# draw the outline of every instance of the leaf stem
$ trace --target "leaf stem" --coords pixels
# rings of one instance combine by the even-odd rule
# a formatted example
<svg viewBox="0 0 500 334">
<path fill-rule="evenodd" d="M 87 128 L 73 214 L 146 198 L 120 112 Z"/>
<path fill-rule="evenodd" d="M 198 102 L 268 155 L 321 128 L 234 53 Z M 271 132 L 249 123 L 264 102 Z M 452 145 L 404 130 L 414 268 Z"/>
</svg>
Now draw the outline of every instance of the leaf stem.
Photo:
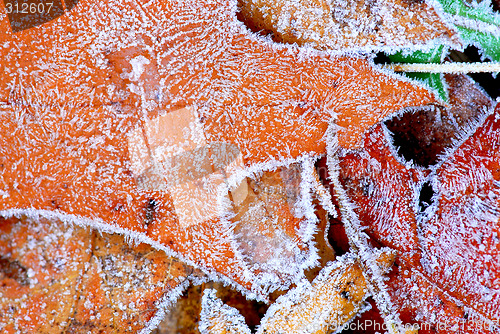
<svg viewBox="0 0 500 334">
<path fill-rule="evenodd" d="M 453 62 L 448 62 L 446 63 L 395 63 L 382 65 L 383 68 L 392 70 L 396 72 L 412 72 L 435 73 L 469 73 L 492 72 L 500 72 L 500 62 L 483 62 L 485 63 L 477 62 L 473 63 Z"/>
<path fill-rule="evenodd" d="M 310 167 L 310 172 L 312 176 L 313 185 L 313 189 L 316 195 L 322 206 L 333 218 L 337 218 L 338 214 L 337 215 L 337 210 L 335 206 L 332 201 L 332 198 L 329 191 L 325 187 L 320 180 L 316 170 L 313 165 L 311 169 Z"/>
</svg>

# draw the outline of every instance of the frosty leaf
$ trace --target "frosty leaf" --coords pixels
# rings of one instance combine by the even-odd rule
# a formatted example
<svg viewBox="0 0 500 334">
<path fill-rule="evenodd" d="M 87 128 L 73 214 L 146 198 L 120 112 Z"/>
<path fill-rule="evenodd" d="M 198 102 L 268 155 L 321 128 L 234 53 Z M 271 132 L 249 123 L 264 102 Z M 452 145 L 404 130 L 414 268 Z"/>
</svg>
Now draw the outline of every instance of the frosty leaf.
<svg viewBox="0 0 500 334">
<path fill-rule="evenodd" d="M 356 210 L 363 225 L 368 227 L 367 232 L 377 240 L 383 240 L 385 244 L 406 254 L 416 251 L 417 238 L 416 233 L 416 222 L 408 223 L 415 220 L 412 208 L 416 205 L 412 197 L 407 197 L 406 194 L 416 192 L 414 188 L 424 177 L 424 171 L 407 167 L 399 163 L 393 156 L 380 125 L 378 125 L 366 135 L 365 150 L 358 152 L 347 153 L 340 157 L 341 181 L 351 200 L 362 210 Z M 393 204 L 394 199 L 398 199 L 398 205 Z M 381 210 L 386 215 L 380 215 Z M 405 217 L 404 221 L 401 217 Z"/>
<path fill-rule="evenodd" d="M 498 319 L 500 315 L 499 309 L 500 301 L 496 283 L 500 278 L 499 260 L 500 256 L 498 241 L 500 222 L 500 177 L 499 173 L 500 153 L 499 141 L 500 135 L 500 106 L 484 122 L 436 171 L 435 189 L 437 206 L 435 215 L 423 217 L 421 225 L 422 245 L 426 250 L 422 255 L 421 263 L 431 281 L 440 282 L 440 287 L 448 291 L 451 296 L 461 300 L 469 307 L 489 319 Z M 462 283 L 458 288 L 451 282 L 458 281 Z"/>
<path fill-rule="evenodd" d="M 440 45 L 428 52 L 417 51 L 407 54 L 400 52 L 388 56 L 392 62 L 401 63 L 441 63 L 447 52 L 447 48 L 442 45 Z M 444 101 L 448 102 L 448 91 L 444 79 L 444 74 L 440 73 L 414 73 L 410 72 L 404 74 L 407 76 L 422 81 L 427 85 L 436 91 L 438 96 Z"/>
<path fill-rule="evenodd" d="M 482 50 L 485 56 L 495 61 L 500 61 L 500 14 L 492 10 L 491 5 L 491 1 L 471 2 L 460 0 L 438 0 L 447 14 L 448 18 L 455 26 L 463 40 L 468 43 L 476 46 Z"/>
<path fill-rule="evenodd" d="M 305 229 L 307 224 L 311 229 L 315 222 L 307 222 L 298 214 L 300 197 L 301 175 L 300 165 L 293 164 L 286 168 L 279 168 L 273 172 L 263 172 L 262 176 L 253 180 L 248 180 L 245 196 L 241 203 L 235 206 L 234 230 L 235 238 L 240 246 L 239 250 L 249 265 L 263 272 L 274 273 L 284 279 L 292 280 L 299 275 L 306 266 L 310 266 L 313 256 L 310 252 L 316 249 L 313 244 L 304 242 L 304 235 L 300 236 L 300 230 Z"/>
<path fill-rule="evenodd" d="M 200 325 L 199 329 L 202 334 L 250 334 L 251 332 L 247 325 L 245 324 L 245 320 L 237 310 L 224 304 L 216 295 L 216 290 L 212 289 L 205 289 L 202 299 L 202 308 L 200 316 Z"/>
<path fill-rule="evenodd" d="M 269 308 L 256 333 L 318 333 L 329 333 L 333 330 L 338 330 L 360 311 L 364 308 L 364 300 L 368 293 L 365 280 L 360 267 L 352 255 L 345 255 L 323 268 L 313 282 L 303 281 L 295 288 L 278 298 L 276 302 Z M 234 309 L 226 305 L 215 296 L 215 290 L 205 290 L 202 303 L 200 330 L 205 334 L 228 333 L 250 333 L 242 316 Z M 385 272 L 392 265 L 394 257 L 392 253 L 381 253 L 378 262 Z"/>
<path fill-rule="evenodd" d="M 206 116 L 208 133 L 220 137 L 214 122 L 221 126 L 231 123 L 230 133 L 224 132 L 234 142 L 236 133 L 242 142 L 239 147 L 245 158 L 263 159 L 261 149 L 268 148 L 267 154 L 277 157 L 299 154 L 304 150 L 318 150 L 318 142 L 333 111 L 337 112 L 342 121 L 365 127 L 359 120 L 377 118 L 407 105 L 424 104 L 429 102 L 429 95 L 421 89 L 374 72 L 363 60 L 329 57 L 310 51 L 302 53 L 297 48 L 274 45 L 257 40 L 244 29 L 234 16 L 233 5 L 209 0 L 167 4 L 151 3 L 143 8 L 134 2 L 120 3 L 110 0 L 93 7 L 83 0 L 70 14 L 50 24 L 21 32 L 15 38 L 9 31 L 6 16 L 2 22 L 5 27 L 1 54 L 7 71 L 2 74 L 2 101 L 6 100 L 20 86 L 25 87 L 20 102 L 37 103 L 103 104 L 118 103 L 136 123 L 138 115 L 130 107 L 140 106 L 154 115 L 160 108 L 169 111 L 198 102 L 200 116 Z M 135 19 L 132 25 L 109 23 L 122 21 L 121 12 L 127 12 L 129 17 Z M 360 135 L 353 127 L 345 137 L 356 137 L 344 143 L 351 145 L 356 143 Z M 313 137 L 306 141 L 296 140 L 297 127 Z M 9 70 L 19 59 L 23 59 L 19 72 Z M 79 26 L 77 31 L 66 31 L 70 21 Z M 254 129 L 252 120 L 258 117 L 261 126 Z M 258 137 L 261 143 L 260 149 L 254 146 L 259 133 L 267 133 Z M 186 43 L 182 36 L 193 34 Z M 296 141 L 300 147 L 286 147 Z M 184 14 L 193 16 L 191 20 L 185 21 Z M 172 16 L 159 15 L 160 9 Z M 356 90 L 356 94 L 350 95 L 350 87 Z M 267 119 L 272 112 L 274 121 Z M 287 111 L 296 117 L 285 116 Z M 220 11 L 213 10 L 219 4 Z M 65 36 L 61 42 L 57 36 Z M 144 33 L 145 27 L 152 30 Z M 144 17 L 142 11 L 150 13 Z"/>
<path fill-rule="evenodd" d="M 348 58 L 338 58 L 308 49 L 279 45 L 256 38 L 235 18 L 236 2 L 219 1 L 101 1 L 97 3 L 83 0 L 69 13 L 43 25 L 13 34 L 9 28 L 6 15 L 1 12 L 0 55 L 6 70 L 0 73 L 0 159 L 2 194 L 0 209 L 5 216 L 23 213 L 33 217 L 52 217 L 109 232 L 121 233 L 134 240 L 148 243 L 211 274 L 213 278 L 248 289 L 249 296 L 263 298 L 268 291 L 289 282 L 290 277 L 313 263 L 314 249 L 304 253 L 294 249 L 287 252 L 304 261 L 292 264 L 292 273 L 266 275 L 267 265 L 252 267 L 245 259 L 245 250 L 235 236 L 235 208 L 245 197 L 245 179 L 260 171 L 289 165 L 301 156 L 325 153 L 323 136 L 329 122 L 339 118 L 341 144 L 349 148 L 358 145 L 362 134 L 369 126 L 402 107 L 427 104 L 435 100 L 425 89 L 374 70 L 366 60 Z M 299 249 L 312 236 L 310 224 L 305 224 L 305 237 L 293 239 Z"/>
<path fill-rule="evenodd" d="M 432 204 L 418 221 L 420 226 L 419 236 L 421 253 L 419 263 L 409 268 L 407 264 L 402 264 L 399 270 L 400 274 L 391 278 L 392 286 L 397 303 L 404 309 L 408 317 L 430 324 L 441 333 L 456 331 L 463 333 L 488 333 L 498 332 L 498 322 L 500 302 L 496 288 L 500 272 L 498 263 L 499 253 L 498 245 L 500 206 L 498 199 L 498 166 L 499 156 L 498 140 L 500 129 L 498 122 L 500 109 L 498 109 L 454 152 L 450 155 L 436 171 L 436 176 L 432 180 L 432 188 L 435 193 Z M 423 293 L 429 297 L 420 302 L 419 293 Z"/>
<path fill-rule="evenodd" d="M 335 193 L 341 214 L 342 226 L 353 254 L 359 258 L 362 268 L 363 274 L 367 280 L 367 284 L 372 294 L 378 308 L 381 312 L 385 324 L 390 333 L 395 334 L 399 333 L 404 330 L 403 325 L 389 296 L 382 271 L 375 261 L 376 257 L 376 250 L 371 243 L 367 235 L 357 214 L 354 209 L 356 206 L 351 202 L 345 189 L 341 182 L 341 174 L 339 158 L 338 141 L 334 129 L 330 127 L 328 133 L 329 140 L 328 153 L 326 158 L 331 188 Z"/>
<path fill-rule="evenodd" d="M 1 235 L 0 240 L 0 328 L 4 333 L 24 332 L 37 333 L 48 332 L 52 333 L 98 331 L 121 333 L 136 332 L 159 321 L 167 305 L 173 302 L 185 287 L 189 277 L 197 274 L 193 270 L 175 259 L 167 256 L 146 245 L 130 246 L 125 243 L 123 237 L 105 234 L 101 236 L 86 229 L 56 224 L 42 219 L 38 221 L 28 219 L 2 218 L 0 222 Z"/>
<path fill-rule="evenodd" d="M 408 2 L 396 0 L 386 1 L 352 1 L 300 0 L 302 1 L 239 0 L 240 13 L 238 17 L 254 31 L 265 34 L 270 34 L 275 41 L 305 45 L 310 45 L 322 49 L 329 49 L 340 53 L 381 50 L 428 48 L 436 43 L 449 45 L 456 42 L 455 32 L 449 29 L 430 5 L 425 2 Z"/>
<path fill-rule="evenodd" d="M 365 280 L 360 267 L 352 256 L 345 255 L 321 270 L 319 274 L 312 283 L 305 281 L 301 282 L 299 286 L 278 299 L 269 309 L 262 321 L 257 333 L 326 333 L 340 328 L 360 311 L 364 306 L 363 301 L 368 293 Z"/>
<path fill-rule="evenodd" d="M 498 200 L 498 136 L 500 132 L 498 124 L 500 107 L 488 117 L 471 137 L 467 139 L 429 175 L 430 170 L 417 169 L 410 164 L 403 165 L 393 155 L 393 148 L 388 144 L 380 126 L 373 129 L 367 137 L 364 151 L 356 154 L 348 154 L 341 158 L 342 179 L 350 198 L 356 205 L 361 220 L 377 243 L 397 249 L 401 253 L 396 260 L 397 270 L 390 274 L 389 291 L 401 314 L 401 319 L 408 323 L 419 323 L 422 329 L 441 333 L 458 332 L 462 333 L 491 332 L 498 331 L 496 322 L 500 303 L 495 287 L 499 277 L 498 254 L 498 235 L 500 204 Z"/>
</svg>

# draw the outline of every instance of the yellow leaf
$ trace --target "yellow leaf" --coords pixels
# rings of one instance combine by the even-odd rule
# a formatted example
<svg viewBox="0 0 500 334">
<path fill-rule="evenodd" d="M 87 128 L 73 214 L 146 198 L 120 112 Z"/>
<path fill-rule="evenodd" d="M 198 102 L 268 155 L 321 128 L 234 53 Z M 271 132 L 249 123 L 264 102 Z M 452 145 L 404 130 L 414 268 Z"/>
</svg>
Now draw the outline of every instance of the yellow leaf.
<svg viewBox="0 0 500 334">
<path fill-rule="evenodd" d="M 368 287 L 361 268 L 355 257 L 351 254 L 347 254 L 328 264 L 311 283 L 305 279 L 298 284 L 298 286 L 279 298 L 268 310 L 256 334 L 278 334 L 282 333 L 313 334 L 326 334 L 333 330 L 338 330 L 364 308 L 364 301 L 369 295 Z M 200 318 L 200 332 L 207 334 L 238 333 L 251 333 L 244 322 L 244 318 L 239 314 L 237 310 L 226 305 L 216 297 L 215 290 L 206 289 L 202 302 L 202 310 Z M 394 260 L 394 254 L 385 252 L 379 255 L 377 262 L 383 271 L 388 271 Z"/>
</svg>

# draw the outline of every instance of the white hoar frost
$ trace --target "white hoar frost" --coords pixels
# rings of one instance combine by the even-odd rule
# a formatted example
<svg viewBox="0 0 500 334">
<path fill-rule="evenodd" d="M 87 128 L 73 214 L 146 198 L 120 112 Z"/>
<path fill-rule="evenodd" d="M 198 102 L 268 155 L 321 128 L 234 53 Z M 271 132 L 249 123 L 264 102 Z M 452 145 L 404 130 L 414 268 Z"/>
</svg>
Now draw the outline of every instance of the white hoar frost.
<svg viewBox="0 0 500 334">
<path fill-rule="evenodd" d="M 113 184 L 123 185 L 125 171 L 131 169 L 137 179 L 151 171 L 143 181 L 143 190 L 183 188 L 172 192 L 177 201 L 174 205 L 185 233 L 189 234 L 199 221 L 223 215 L 231 216 L 228 190 L 240 194 L 245 193 L 245 186 L 240 187 L 245 178 L 310 158 L 306 152 L 298 158 L 293 153 L 300 145 L 299 140 L 285 143 L 283 148 L 261 143 L 257 136 L 238 148 L 242 156 L 251 156 L 249 147 L 262 156 L 269 157 L 265 162 L 242 167 L 245 162 L 238 157 L 223 170 L 179 183 L 177 172 L 186 164 L 175 164 L 174 172 L 166 171 L 172 158 L 199 147 L 204 140 L 211 142 L 211 138 L 188 138 L 166 145 L 169 149 L 152 150 L 143 131 L 136 131 L 135 124 L 130 125 L 131 114 L 140 113 L 144 123 L 149 112 L 180 110 L 188 104 L 193 107 L 196 120 L 187 126 L 192 133 L 198 133 L 198 123 L 209 112 L 219 112 L 222 120 L 229 124 L 234 115 L 245 112 L 253 120 L 278 114 L 287 116 L 271 125 L 278 128 L 294 126 L 298 136 L 316 125 L 305 122 L 312 112 L 320 118 L 335 117 L 335 111 L 347 105 L 372 112 L 368 105 L 379 98 L 372 94 L 378 87 L 368 88 L 350 82 L 327 93 L 315 89 L 316 85 L 331 87 L 333 78 L 354 77 L 371 66 L 356 71 L 353 67 L 357 60 L 347 60 L 340 65 L 333 53 L 320 52 L 309 47 L 301 48 L 276 44 L 248 32 L 247 28 L 236 20 L 237 2 L 209 1 L 209 6 L 197 1 L 110 1 L 90 3 L 82 0 L 69 17 L 86 5 L 85 19 L 73 21 L 74 33 L 69 34 L 63 20 L 55 20 L 48 31 L 60 37 L 55 47 L 47 48 L 43 39 L 33 40 L 28 46 L 20 42 L 14 49 L 10 42 L 0 45 L 6 61 L 18 58 L 17 48 L 44 52 L 31 66 L 9 69 L 1 74 L 0 79 L 15 88 L 22 86 L 23 104 L 40 107 L 29 113 L 15 96 L 7 103 L 16 105 L 11 119 L 17 123 L 11 137 L 20 143 L 18 149 L 24 155 L 11 166 L 15 179 L 2 182 L 1 195 L 16 193 L 25 176 L 35 190 L 44 182 L 54 182 L 57 174 L 36 178 L 29 175 L 38 171 L 21 170 L 22 159 L 51 159 L 51 165 L 44 170 L 66 171 L 64 159 L 58 161 L 58 156 L 46 157 L 44 146 L 49 145 L 64 158 L 78 159 L 83 171 L 75 174 L 72 182 L 85 184 L 97 180 L 96 188 L 108 194 L 114 194 Z M 209 257 L 218 259 L 225 252 L 214 247 L 206 251 L 207 240 L 202 230 L 193 232 L 188 254 L 176 251 L 158 241 L 155 237 L 119 226 L 94 215 L 75 214 L 71 203 L 64 209 L 8 208 L 0 212 L 3 216 L 26 215 L 32 218 L 44 217 L 95 228 L 102 232 L 123 234 L 131 241 L 147 243 L 205 271 L 211 279 L 230 284 L 242 290 L 250 297 L 263 300 L 267 293 L 302 278 L 304 269 L 316 264 L 317 256 L 313 241 L 316 219 L 313 213 L 310 193 L 314 182 L 305 178 L 300 187 L 302 196 L 296 213 L 305 217 L 299 228 L 299 238 L 291 243 L 278 231 L 279 246 L 297 262 L 290 263 L 288 258 L 269 261 L 260 268 L 270 268 L 292 276 L 283 282 L 275 272 L 256 274 L 248 264 L 232 231 L 234 225 L 230 219 L 220 222 L 221 230 L 214 243 L 233 246 L 236 255 L 227 266 L 235 268 L 233 277 L 225 277 L 215 272 Z M 114 56 L 128 61 L 131 71 L 121 71 L 123 88 L 113 81 L 93 82 L 96 73 L 116 74 Z M 257 56 L 284 57 L 268 64 L 252 63 L 244 45 L 238 41 L 244 37 L 264 51 L 255 51 Z M 109 143 L 127 131 L 130 136 L 122 144 L 133 157 L 126 167 L 121 159 L 108 158 L 123 149 Z M 86 127 L 86 119 L 79 113 L 83 106 L 98 114 L 107 114 L 107 120 L 90 129 Z M 305 101 L 322 101 L 318 109 L 308 109 L 296 122 L 289 108 L 300 105 Z M 56 128 L 60 122 L 73 126 L 76 134 L 47 131 Z M 265 121 L 245 124 L 256 134 L 267 130 Z M 86 196 L 88 208 L 100 207 L 103 203 L 93 196 Z M 317 69 L 296 79 L 289 75 L 305 67 Z M 243 277 L 253 284 L 250 291 L 234 281 L 234 277 Z M 393 110 L 392 104 L 377 100 L 377 112 Z M 165 306 L 177 298 L 179 289 L 166 295 L 161 305 Z M 82 152 L 95 148 L 104 150 L 91 159 Z M 143 331 L 151 331 L 159 320 L 157 315 Z M 328 74 L 315 64 L 319 60 L 333 72 Z M 130 203 L 137 200 L 123 190 L 122 196 Z M 40 125 L 40 135 L 33 135 L 32 124 Z M 337 101 L 336 97 L 346 93 L 350 101 Z M 297 243 L 306 244 L 307 252 L 298 251 Z M 37 78 L 35 86 L 31 80 L 28 87 L 24 87 L 24 80 Z M 192 76 L 193 70 L 201 70 L 204 76 Z M 237 144 L 244 133 L 234 133 Z M 6 22 L 6 13 L 0 12 L 1 22 Z M 243 77 L 250 78 L 251 85 L 243 84 Z M 184 18 L 182 27 L 174 18 Z M 393 76 L 385 79 L 394 82 L 400 79 Z M 217 62 L 211 61 L 221 55 L 226 56 Z M 162 14 L 165 8 L 173 17 Z M 0 149 L 4 157 L 11 153 Z M 35 28 L 44 31 L 48 25 Z M 263 82 L 264 75 L 272 78 Z M 412 97 L 403 96 L 400 102 Z M 206 169 L 192 171 L 204 173 Z M 100 24 L 105 18 L 107 25 Z"/>
</svg>

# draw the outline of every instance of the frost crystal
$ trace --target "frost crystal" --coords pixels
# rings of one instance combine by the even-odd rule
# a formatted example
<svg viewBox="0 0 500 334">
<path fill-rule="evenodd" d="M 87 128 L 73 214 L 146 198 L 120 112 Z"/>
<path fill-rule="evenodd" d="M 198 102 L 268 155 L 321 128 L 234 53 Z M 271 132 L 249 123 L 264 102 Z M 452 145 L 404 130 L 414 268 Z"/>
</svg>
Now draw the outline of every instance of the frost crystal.
<svg viewBox="0 0 500 334">
<path fill-rule="evenodd" d="M 199 329 L 202 334 L 221 334 L 225 333 L 230 334 L 232 333 L 237 334 L 249 334 L 251 333 L 250 329 L 246 326 L 244 317 L 235 309 L 224 304 L 216 295 L 216 290 L 210 289 L 205 289 L 202 299 L 202 310 L 200 316 L 200 324 Z"/>
</svg>

